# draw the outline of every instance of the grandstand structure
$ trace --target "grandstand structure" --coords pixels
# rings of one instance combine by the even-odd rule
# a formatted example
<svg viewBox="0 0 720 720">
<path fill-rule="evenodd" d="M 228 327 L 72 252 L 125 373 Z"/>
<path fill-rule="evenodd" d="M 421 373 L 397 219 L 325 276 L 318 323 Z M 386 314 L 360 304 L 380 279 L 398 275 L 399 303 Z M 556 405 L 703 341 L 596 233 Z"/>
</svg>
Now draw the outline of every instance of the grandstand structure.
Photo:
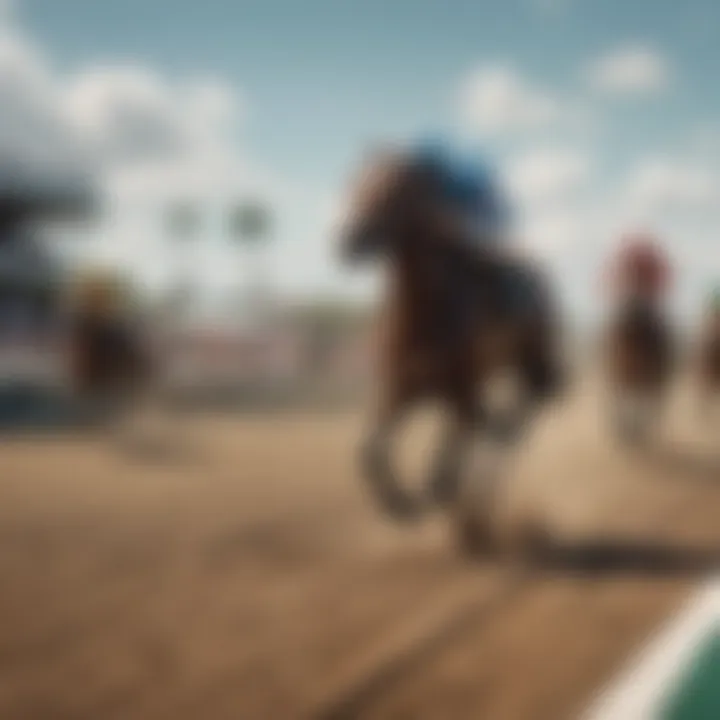
<svg viewBox="0 0 720 720">
<path fill-rule="evenodd" d="M 45 243 L 44 234 L 48 225 L 57 221 L 89 219 L 94 207 L 91 191 L 76 185 L 51 187 L 40 182 L 19 182 L 15 176 L 12 182 L 0 180 L 0 382 L 4 390 L 14 386 L 27 384 L 40 379 L 57 367 L 57 339 L 61 313 L 60 295 L 63 276 L 62 268 Z"/>
</svg>

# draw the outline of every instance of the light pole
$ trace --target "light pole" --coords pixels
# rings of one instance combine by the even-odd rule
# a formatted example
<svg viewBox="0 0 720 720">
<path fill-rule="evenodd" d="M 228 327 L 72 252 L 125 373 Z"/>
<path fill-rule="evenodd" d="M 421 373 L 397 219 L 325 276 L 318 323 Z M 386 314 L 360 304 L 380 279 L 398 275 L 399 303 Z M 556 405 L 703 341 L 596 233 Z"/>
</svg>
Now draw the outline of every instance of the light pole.
<svg viewBox="0 0 720 720">
<path fill-rule="evenodd" d="M 229 219 L 229 235 L 239 247 L 249 252 L 252 261 L 248 264 L 248 282 L 246 298 L 254 321 L 267 321 L 269 282 L 269 269 L 266 264 L 267 258 L 264 253 L 270 240 L 271 226 L 270 212 L 265 204 L 258 200 L 254 199 L 239 202 L 231 209 Z"/>
<path fill-rule="evenodd" d="M 190 201 L 177 201 L 168 208 L 166 220 L 166 227 L 169 239 L 172 245 L 172 253 L 174 269 L 170 293 L 170 308 L 175 320 L 185 320 L 192 302 L 194 289 L 191 274 L 192 267 L 188 251 L 191 245 L 198 235 L 200 227 L 200 219 L 198 209 Z"/>
</svg>

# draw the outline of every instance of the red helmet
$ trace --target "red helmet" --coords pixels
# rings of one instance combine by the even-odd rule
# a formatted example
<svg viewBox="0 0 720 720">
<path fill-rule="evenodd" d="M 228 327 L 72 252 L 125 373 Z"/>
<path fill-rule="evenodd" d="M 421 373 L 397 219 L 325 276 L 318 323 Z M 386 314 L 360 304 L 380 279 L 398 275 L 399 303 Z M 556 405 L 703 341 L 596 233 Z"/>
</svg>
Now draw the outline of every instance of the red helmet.
<svg viewBox="0 0 720 720">
<path fill-rule="evenodd" d="M 663 268 L 667 263 L 666 258 L 661 245 L 653 236 L 648 233 L 634 233 L 623 238 L 620 250 L 621 260 L 632 266 L 647 268 L 653 267 L 659 269 Z"/>
<path fill-rule="evenodd" d="M 634 287 L 652 294 L 658 294 L 665 291 L 670 281 L 670 272 L 668 259 L 661 245 L 654 236 L 646 232 L 638 232 L 623 236 L 614 267 L 615 282 L 626 287 Z"/>
<path fill-rule="evenodd" d="M 664 256 L 661 246 L 657 239 L 649 233 L 640 232 L 626 235 L 622 239 L 621 253 L 630 259 L 634 258 L 643 259 L 662 260 Z"/>
</svg>

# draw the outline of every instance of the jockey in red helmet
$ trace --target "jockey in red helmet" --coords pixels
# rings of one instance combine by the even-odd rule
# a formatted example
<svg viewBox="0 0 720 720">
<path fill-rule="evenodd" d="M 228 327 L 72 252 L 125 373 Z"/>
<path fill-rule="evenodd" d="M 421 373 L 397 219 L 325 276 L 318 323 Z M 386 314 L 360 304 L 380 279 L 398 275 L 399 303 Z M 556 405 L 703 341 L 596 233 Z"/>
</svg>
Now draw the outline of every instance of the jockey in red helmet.
<svg viewBox="0 0 720 720">
<path fill-rule="evenodd" d="M 621 299 L 634 299 L 654 305 L 663 299 L 671 285 L 671 275 L 668 257 L 659 243 L 652 235 L 645 233 L 637 233 L 625 236 L 620 247 L 609 268 L 608 279 L 613 293 Z"/>
</svg>

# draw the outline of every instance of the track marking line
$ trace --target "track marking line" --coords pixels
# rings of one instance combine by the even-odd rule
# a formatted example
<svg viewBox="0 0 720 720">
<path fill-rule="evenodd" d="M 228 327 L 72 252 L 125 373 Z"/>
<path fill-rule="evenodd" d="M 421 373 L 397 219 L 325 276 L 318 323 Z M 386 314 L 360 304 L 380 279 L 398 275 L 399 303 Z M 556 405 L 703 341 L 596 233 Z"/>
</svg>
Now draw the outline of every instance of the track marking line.
<svg viewBox="0 0 720 720">
<path fill-rule="evenodd" d="M 720 625 L 720 579 L 714 579 L 704 584 L 675 616 L 628 665 L 622 673 L 590 708 L 582 720 L 658 720 L 664 705 L 683 679 L 682 674 L 694 657 L 699 646 L 714 626 Z"/>
</svg>

